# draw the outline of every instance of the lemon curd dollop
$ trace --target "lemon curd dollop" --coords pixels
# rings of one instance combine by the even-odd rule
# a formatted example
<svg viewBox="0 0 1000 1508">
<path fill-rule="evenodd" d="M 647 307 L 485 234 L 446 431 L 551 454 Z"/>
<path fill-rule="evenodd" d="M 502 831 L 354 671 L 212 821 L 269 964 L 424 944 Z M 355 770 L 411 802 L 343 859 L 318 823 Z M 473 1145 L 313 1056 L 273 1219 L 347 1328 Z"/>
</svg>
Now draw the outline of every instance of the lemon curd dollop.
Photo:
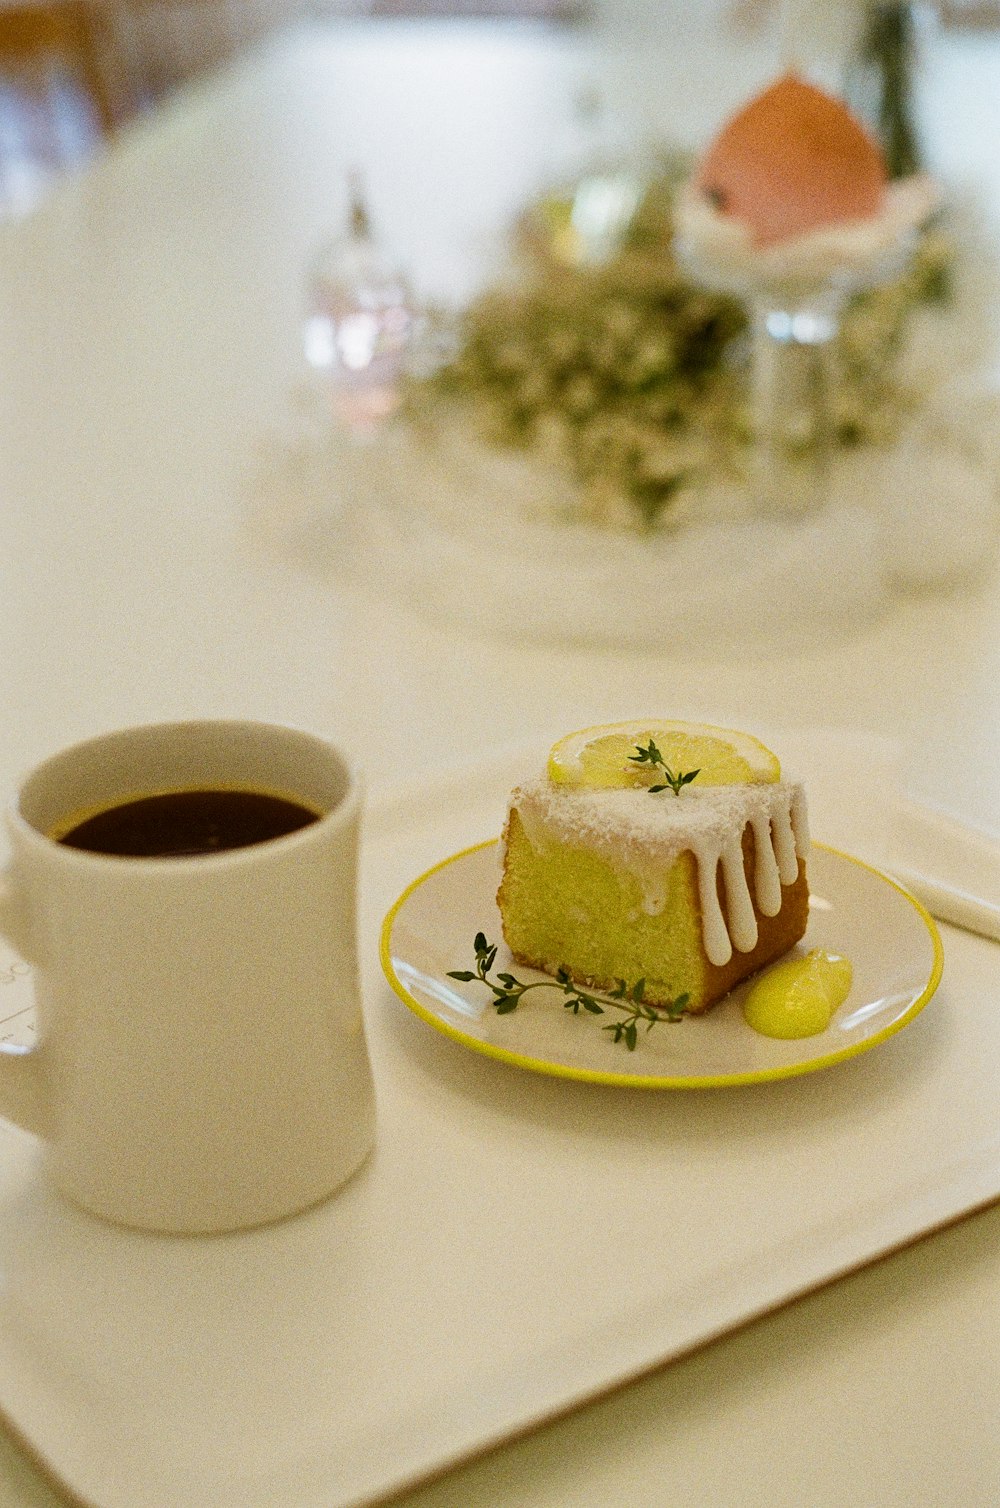
<svg viewBox="0 0 1000 1508">
<path fill-rule="evenodd" d="M 816 948 L 801 957 L 785 959 L 765 971 L 751 987 L 744 1002 L 743 1011 L 746 1021 L 756 1031 L 771 1038 L 794 1039 L 815 1035 L 827 1029 L 834 1013 L 849 995 L 853 979 L 852 967 L 848 958 Z"/>
</svg>

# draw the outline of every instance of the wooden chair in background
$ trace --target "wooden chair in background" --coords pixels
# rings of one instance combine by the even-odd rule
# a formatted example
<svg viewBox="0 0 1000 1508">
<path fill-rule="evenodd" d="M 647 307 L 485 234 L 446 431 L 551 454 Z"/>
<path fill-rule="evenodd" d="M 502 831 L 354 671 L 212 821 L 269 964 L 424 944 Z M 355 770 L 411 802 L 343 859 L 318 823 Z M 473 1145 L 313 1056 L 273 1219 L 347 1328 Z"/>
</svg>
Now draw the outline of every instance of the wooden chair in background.
<svg viewBox="0 0 1000 1508">
<path fill-rule="evenodd" d="M 100 39 L 96 27 L 97 16 L 86 0 L 0 0 L 0 211 L 15 213 L 32 206 L 52 177 L 88 158 L 115 126 L 115 115 L 102 62 Z"/>
<path fill-rule="evenodd" d="M 88 159 L 115 128 L 151 108 L 186 81 L 223 64 L 253 40 L 298 12 L 304 0 L 0 0 L 0 215 L 20 213 L 34 205 L 53 176 Z"/>
<path fill-rule="evenodd" d="M 104 14 L 109 54 L 116 54 L 129 96 L 127 108 L 133 115 L 156 104 L 185 83 L 224 65 L 265 34 L 288 23 L 303 13 L 308 0 L 89 0 Z"/>
</svg>

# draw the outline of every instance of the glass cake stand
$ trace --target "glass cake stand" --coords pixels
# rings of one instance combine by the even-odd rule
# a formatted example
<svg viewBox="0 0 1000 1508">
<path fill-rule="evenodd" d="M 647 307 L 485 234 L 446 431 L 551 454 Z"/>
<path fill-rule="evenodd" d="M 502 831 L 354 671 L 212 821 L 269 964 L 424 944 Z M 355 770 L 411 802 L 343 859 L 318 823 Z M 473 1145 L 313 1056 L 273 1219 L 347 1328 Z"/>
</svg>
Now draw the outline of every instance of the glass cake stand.
<svg viewBox="0 0 1000 1508">
<path fill-rule="evenodd" d="M 763 516 L 798 517 L 819 511 L 829 499 L 835 432 L 834 396 L 837 337 L 845 307 L 853 295 L 898 275 L 912 251 L 918 228 L 934 207 L 937 193 L 929 179 L 917 178 L 889 186 L 885 211 L 864 224 L 822 228 L 776 246 L 756 248 L 742 228 L 707 204 L 692 185 L 682 191 L 678 205 L 676 255 L 689 274 L 704 285 L 739 297 L 748 307 L 752 335 L 749 401 L 753 438 L 751 473 L 755 507 Z"/>
</svg>

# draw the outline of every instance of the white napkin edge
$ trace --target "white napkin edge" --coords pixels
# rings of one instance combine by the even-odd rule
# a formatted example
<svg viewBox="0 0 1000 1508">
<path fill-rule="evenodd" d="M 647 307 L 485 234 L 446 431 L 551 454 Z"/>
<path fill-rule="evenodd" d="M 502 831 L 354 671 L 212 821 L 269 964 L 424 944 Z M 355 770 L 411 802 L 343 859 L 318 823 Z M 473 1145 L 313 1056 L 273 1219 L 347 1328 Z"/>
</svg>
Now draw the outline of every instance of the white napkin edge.
<svg viewBox="0 0 1000 1508">
<path fill-rule="evenodd" d="M 774 735 L 772 746 L 780 752 L 784 764 L 806 782 L 812 832 L 818 839 L 883 869 L 911 892 L 935 918 L 1000 941 L 1000 844 L 991 835 L 907 793 L 900 742 L 878 735 L 835 728 L 811 728 Z"/>
</svg>

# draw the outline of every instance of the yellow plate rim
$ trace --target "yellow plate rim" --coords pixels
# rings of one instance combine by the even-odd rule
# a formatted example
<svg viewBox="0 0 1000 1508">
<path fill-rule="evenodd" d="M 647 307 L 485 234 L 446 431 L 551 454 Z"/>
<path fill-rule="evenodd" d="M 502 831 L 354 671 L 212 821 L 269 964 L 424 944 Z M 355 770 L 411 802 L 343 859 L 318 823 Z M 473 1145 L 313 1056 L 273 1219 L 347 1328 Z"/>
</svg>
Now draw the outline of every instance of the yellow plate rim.
<svg viewBox="0 0 1000 1508">
<path fill-rule="evenodd" d="M 431 866 L 406 887 L 384 917 L 380 935 L 380 962 L 388 983 L 406 1006 L 434 1029 L 473 1051 L 508 1064 L 551 1077 L 630 1088 L 653 1089 L 710 1089 L 761 1083 L 799 1076 L 824 1069 L 874 1048 L 909 1024 L 936 993 L 943 972 L 944 950 L 937 924 L 922 903 L 905 888 L 881 869 L 830 845 L 815 842 L 811 845 L 872 873 L 901 894 L 919 915 L 932 941 L 933 959 L 931 971 L 924 989 L 903 1015 L 865 1040 L 801 1063 L 722 1075 L 651 1076 L 572 1067 L 523 1054 L 470 1036 L 442 1019 L 416 999 L 399 978 L 393 966 L 390 942 L 396 917 L 410 896 L 438 872 L 474 853 L 497 846 L 499 838 L 492 838 L 462 849 Z"/>
</svg>

